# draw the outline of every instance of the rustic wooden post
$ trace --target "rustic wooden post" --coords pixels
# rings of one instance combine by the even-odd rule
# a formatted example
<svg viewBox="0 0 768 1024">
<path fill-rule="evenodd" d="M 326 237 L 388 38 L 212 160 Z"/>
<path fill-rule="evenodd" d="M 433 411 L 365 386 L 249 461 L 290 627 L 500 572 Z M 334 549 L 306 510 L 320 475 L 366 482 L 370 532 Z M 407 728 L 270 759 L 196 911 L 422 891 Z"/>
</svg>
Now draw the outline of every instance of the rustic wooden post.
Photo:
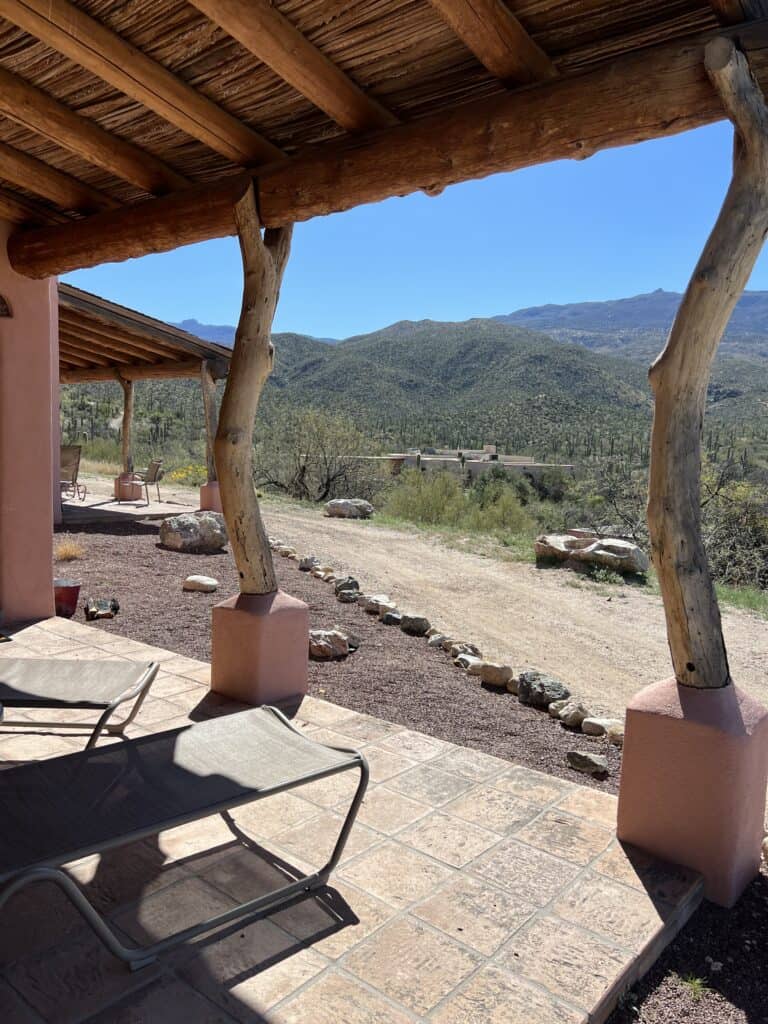
<svg viewBox="0 0 768 1024">
<path fill-rule="evenodd" d="M 244 594 L 267 594 L 278 590 L 271 554 L 254 487 L 252 442 L 256 411 L 261 393 L 272 368 L 271 328 L 283 274 L 290 250 L 292 227 L 265 230 L 263 239 L 252 184 L 234 208 L 244 272 L 243 300 L 227 382 L 221 407 L 214 449 L 222 507 L 240 580 L 240 591 Z"/>
<path fill-rule="evenodd" d="M 200 369 L 201 373 L 201 388 L 204 412 L 206 436 L 206 449 L 207 479 L 209 483 L 216 482 L 217 478 L 214 451 L 214 446 L 217 429 L 218 417 L 216 399 L 216 382 L 207 360 L 202 360 Z"/>
<path fill-rule="evenodd" d="M 656 397 L 652 436 L 648 515 L 652 549 L 665 609 L 669 644 L 677 682 L 701 688 L 724 687 L 731 681 L 717 601 L 701 536 L 700 477 L 702 423 L 711 365 L 730 316 L 747 283 L 768 231 L 768 109 L 746 61 L 728 38 L 716 38 L 705 48 L 705 68 L 735 128 L 733 175 L 722 209 L 688 286 L 665 348 L 650 370 L 650 380 Z"/>
<path fill-rule="evenodd" d="M 710 367 L 731 314 L 744 289 L 768 231 L 768 109 L 744 57 L 726 38 L 716 38 L 705 48 L 705 69 L 735 128 L 733 175 L 723 206 L 686 291 L 665 348 L 649 372 L 655 396 L 648 512 L 652 548 L 663 599 L 675 676 L 641 690 L 627 706 L 617 837 L 665 860 L 698 870 L 704 878 L 704 896 L 721 905 L 732 906 L 759 870 L 768 774 L 768 710 L 731 682 L 718 606 L 701 537 L 700 494 L 701 433 Z"/>
<path fill-rule="evenodd" d="M 121 444 L 122 472 L 126 473 L 132 470 L 132 432 L 134 405 L 134 382 L 123 378 L 118 374 L 118 379 L 123 391 L 123 411 L 121 435 Z"/>
</svg>

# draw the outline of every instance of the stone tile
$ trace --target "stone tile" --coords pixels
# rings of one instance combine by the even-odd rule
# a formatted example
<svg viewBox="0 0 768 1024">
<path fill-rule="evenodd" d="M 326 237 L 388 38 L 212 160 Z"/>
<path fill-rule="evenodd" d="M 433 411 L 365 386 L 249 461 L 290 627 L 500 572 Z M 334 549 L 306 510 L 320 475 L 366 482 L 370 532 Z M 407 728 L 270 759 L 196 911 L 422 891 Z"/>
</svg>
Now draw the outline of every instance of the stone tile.
<svg viewBox="0 0 768 1024">
<path fill-rule="evenodd" d="M 16 961 L 6 968 L 6 977 L 13 987 L 44 1019 L 52 1024 L 74 1024 L 96 1013 L 122 996 L 146 985 L 157 977 L 160 969 L 153 964 L 138 972 L 132 972 L 119 960 L 110 953 L 87 927 L 82 926 L 77 933 L 68 937 L 66 942 Z M 116 1018 L 109 1018 L 111 1024 Z"/>
<path fill-rule="evenodd" d="M 211 677 L 211 665 L 203 663 L 197 668 L 183 674 L 188 678 L 206 686 L 206 687 L 210 685 Z"/>
<path fill-rule="evenodd" d="M 316 805 L 289 792 L 284 792 L 269 797 L 251 804 L 240 807 L 231 812 L 232 817 L 248 836 L 257 839 L 269 838 L 279 832 L 315 817 L 319 813 Z"/>
<path fill-rule="evenodd" d="M 29 1007 L 13 989 L 4 981 L 0 978 L 0 1020 L 8 1024 L 43 1024 L 42 1018 Z"/>
<path fill-rule="evenodd" d="M 129 998 L 121 1001 L 88 1020 L 88 1024 L 149 1024 L 153 1022 L 168 1024 L 231 1024 L 234 1018 L 220 1008 L 215 1006 L 183 982 L 167 975 Z M 270 1024 L 261 1014 L 251 1014 L 248 1024 Z"/>
<path fill-rule="evenodd" d="M 436 894 L 414 908 L 412 914 L 489 957 L 536 912 L 536 908 L 517 897 L 517 895 L 486 882 L 477 880 L 468 876 L 461 876 Z"/>
<path fill-rule="evenodd" d="M 133 902 L 190 876 L 179 864 L 165 863 L 165 857 L 155 841 L 143 840 L 116 849 L 86 857 L 66 865 L 66 870 L 86 892 L 88 899 L 103 913 L 109 913 L 121 905 Z"/>
<path fill-rule="evenodd" d="M 416 901 L 426 898 L 436 887 L 451 878 L 453 871 L 408 848 L 390 842 L 364 853 L 341 871 L 340 875 L 369 893 L 398 908 L 403 908 Z"/>
<path fill-rule="evenodd" d="M 343 723 L 338 725 L 338 729 L 346 736 L 350 737 L 358 743 L 374 742 L 393 736 L 402 732 L 404 727 L 370 716 L 361 714 L 353 718 L 346 719 Z"/>
<path fill-rule="evenodd" d="M 659 899 L 675 904 L 701 885 L 700 876 L 692 870 L 662 861 L 634 847 L 615 840 L 611 846 L 592 866 L 595 871 L 649 895 L 653 899 Z"/>
<path fill-rule="evenodd" d="M 139 662 L 144 661 L 150 661 L 157 662 L 161 664 L 171 661 L 176 657 L 173 652 L 158 647 L 142 645 L 134 650 L 128 650 L 124 652 L 125 657 L 130 660 Z"/>
<path fill-rule="evenodd" d="M 191 672 L 199 672 L 204 669 L 210 669 L 208 663 L 175 654 L 172 658 L 168 659 L 163 662 L 163 667 L 165 671 L 174 674 L 189 677 Z"/>
<path fill-rule="evenodd" d="M 419 762 L 431 760 L 451 748 L 451 745 L 445 742 L 415 731 L 405 729 L 393 737 L 389 737 L 381 741 L 379 745 L 385 748 L 401 754 L 415 761 Z"/>
<path fill-rule="evenodd" d="M 378 786 L 368 790 L 358 815 L 358 820 L 369 827 L 390 836 L 425 815 L 430 810 L 427 806 L 412 800 L 383 786 Z"/>
<path fill-rule="evenodd" d="M 144 896 L 139 902 L 113 916 L 115 924 L 138 943 L 144 945 L 164 938 L 234 907 L 236 902 L 197 876 L 188 876 L 182 880 Z"/>
<path fill-rule="evenodd" d="M 621 981 L 625 971 L 632 965 L 634 955 L 594 936 L 554 916 L 546 916 L 535 921 L 517 933 L 505 947 L 497 958 L 500 965 L 547 989 L 555 995 L 588 1011 L 599 1004 Z"/>
<path fill-rule="evenodd" d="M 22 762 L 45 759 L 69 754 L 84 748 L 86 738 L 77 736 L 66 736 L 54 733 L 41 733 L 31 730 L 19 729 L 11 736 L 5 733 L 0 741 L 0 762 Z"/>
<path fill-rule="evenodd" d="M 146 728 L 154 727 L 180 716 L 186 717 L 186 712 L 183 706 L 172 699 L 166 699 L 154 696 L 148 696 L 142 706 L 136 719 Z"/>
<path fill-rule="evenodd" d="M 217 815 L 188 824 L 182 825 L 160 833 L 157 840 L 159 848 L 168 860 L 176 861 L 184 860 L 199 854 L 208 854 L 221 849 L 235 846 L 235 837 L 222 819 Z M 190 868 L 194 870 L 194 864 L 190 864 Z"/>
<path fill-rule="evenodd" d="M 310 949 L 302 949 L 296 939 L 268 920 L 258 920 L 209 942 L 201 941 L 200 951 L 181 968 L 179 973 L 189 984 L 244 1024 L 250 1024 L 254 1013 L 262 1012 L 288 996 L 325 968 L 327 960 Z"/>
<path fill-rule="evenodd" d="M 607 848 L 613 837 L 613 833 L 606 828 L 563 813 L 558 810 L 550 810 L 544 812 L 532 822 L 517 831 L 516 838 L 546 852 L 581 865 L 586 865 Z"/>
<path fill-rule="evenodd" d="M 530 769 L 521 766 L 517 766 L 492 779 L 490 784 L 494 787 L 538 806 L 543 807 L 561 798 L 573 788 L 569 783 Z"/>
<path fill-rule="evenodd" d="M 572 789 L 570 793 L 558 802 L 558 808 L 572 815 L 588 820 L 594 824 L 602 825 L 615 832 L 616 828 L 618 799 L 615 795 L 590 788 L 580 786 Z"/>
<path fill-rule="evenodd" d="M 366 744 L 364 751 L 365 757 L 369 766 L 371 782 L 377 784 L 387 781 L 414 766 L 414 761 L 401 755 L 372 744 Z M 407 793 L 405 794 L 419 799 L 415 794 Z"/>
<path fill-rule="evenodd" d="M 394 789 L 412 798 L 435 807 L 442 805 L 466 792 L 474 784 L 469 780 L 422 763 L 390 780 L 387 787 Z"/>
<path fill-rule="evenodd" d="M 204 690 L 191 680 L 181 676 L 159 672 L 152 685 L 149 694 L 154 698 L 173 698 L 184 692 L 203 695 Z"/>
<path fill-rule="evenodd" d="M 436 859 L 457 868 L 462 867 L 477 857 L 499 841 L 499 836 L 475 825 L 435 811 L 427 817 L 415 823 L 399 835 L 399 840 Z"/>
<path fill-rule="evenodd" d="M 346 720 L 351 720 L 356 717 L 357 713 L 328 701 L 305 695 L 298 710 L 298 717 L 313 724 L 321 726 L 332 726 L 336 723 L 342 723 Z"/>
<path fill-rule="evenodd" d="M 260 853 L 258 849 L 244 848 L 238 845 L 229 853 L 217 854 L 199 861 L 194 867 L 197 875 L 202 879 L 237 902 L 244 902 L 277 889 L 297 877 L 300 872 L 293 871 L 282 859 L 265 850 Z"/>
<path fill-rule="evenodd" d="M 271 919 L 283 929 L 305 944 L 311 945 L 313 949 L 332 960 L 337 960 L 396 914 L 396 911 L 385 903 L 353 887 L 334 877 L 329 885 L 312 897 L 301 901 L 272 915 Z"/>
<path fill-rule="evenodd" d="M 587 1024 L 587 1018 L 582 1012 L 566 1006 L 519 978 L 492 966 L 488 966 L 479 972 L 460 992 L 455 995 L 429 1019 L 438 1024 L 524 1024 Z"/>
<path fill-rule="evenodd" d="M 671 916 L 671 910 L 660 903 L 656 904 L 647 894 L 629 888 L 599 874 L 590 871 L 553 904 L 554 913 L 573 924 L 592 931 L 627 949 L 639 951 L 651 940 L 663 925 L 665 917 Z"/>
<path fill-rule="evenodd" d="M 318 816 L 296 827 L 275 834 L 270 843 L 284 852 L 291 863 L 300 868 L 304 863 L 315 869 L 321 867 L 328 861 L 343 824 L 344 816 L 334 811 L 321 811 Z M 341 865 L 345 862 L 380 841 L 379 835 L 361 823 L 358 819 L 352 829 L 342 856 Z"/>
<path fill-rule="evenodd" d="M 301 798 L 324 808 L 339 807 L 346 811 L 354 797 L 359 781 L 359 772 L 348 771 L 309 784 L 301 787 Z M 317 734 L 313 732 L 312 739 L 316 738 Z"/>
<path fill-rule="evenodd" d="M 489 880 L 515 893 L 520 898 L 541 908 L 561 892 L 576 876 L 579 870 L 577 866 L 546 854 L 514 839 L 510 839 L 503 842 L 473 863 L 470 869 L 473 873 Z"/>
<path fill-rule="evenodd" d="M 481 958 L 458 945 L 447 937 L 429 930 L 416 920 L 409 918 L 400 918 L 382 928 L 346 957 L 344 964 L 345 968 L 368 984 L 417 1013 L 426 1014 L 444 997 L 471 974 L 481 964 Z"/>
<path fill-rule="evenodd" d="M 326 974 L 279 1008 L 280 1024 L 353 1024 L 411 1024 L 411 1018 L 354 979 L 338 974 Z"/>
<path fill-rule="evenodd" d="M 470 748 L 455 746 L 451 746 L 448 750 L 434 762 L 433 766 L 462 776 L 476 782 L 484 781 L 510 767 L 508 762 Z"/>
<path fill-rule="evenodd" d="M 470 822 L 475 823 L 502 835 L 508 835 L 517 830 L 540 812 L 540 808 L 510 794 L 488 787 L 474 789 L 444 807 L 444 812 Z"/>
</svg>

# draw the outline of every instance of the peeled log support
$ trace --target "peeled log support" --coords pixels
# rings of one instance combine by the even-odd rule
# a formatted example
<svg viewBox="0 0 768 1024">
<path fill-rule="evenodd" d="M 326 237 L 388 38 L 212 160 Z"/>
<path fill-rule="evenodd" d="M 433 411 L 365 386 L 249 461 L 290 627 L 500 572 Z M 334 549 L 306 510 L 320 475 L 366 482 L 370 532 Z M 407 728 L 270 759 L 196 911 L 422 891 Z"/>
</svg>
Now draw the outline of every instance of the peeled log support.
<svg viewBox="0 0 768 1024">
<path fill-rule="evenodd" d="M 659 579 L 675 676 L 641 691 L 628 705 L 617 828 L 619 840 L 702 873 L 706 898 L 731 907 L 759 871 L 768 771 L 768 711 L 731 681 L 718 604 L 701 535 L 700 489 L 702 424 L 711 365 L 730 316 L 745 287 L 768 232 L 768 109 L 746 60 L 729 39 L 717 38 L 706 46 L 704 67 L 735 128 L 732 180 L 722 208 L 688 286 L 665 347 L 649 372 L 655 403 L 651 448 L 648 518 L 653 557 Z"/>
<path fill-rule="evenodd" d="M 308 682 L 308 607 L 278 589 L 272 557 L 253 482 L 253 431 L 259 398 L 273 366 L 271 329 L 282 277 L 289 254 L 292 228 L 267 229 L 262 238 L 253 185 L 234 208 L 244 270 L 243 302 L 214 445 L 221 503 L 240 580 L 240 593 L 213 608 L 212 627 L 211 689 L 230 698 L 255 704 L 277 704 L 295 701 L 306 693 Z"/>
<path fill-rule="evenodd" d="M 271 553 L 254 486 L 252 444 L 256 412 L 261 393 L 272 369 L 273 357 L 271 330 L 282 278 L 290 250 L 292 226 L 267 230 L 262 238 L 253 184 L 235 206 L 235 221 L 239 239 L 244 271 L 243 300 L 228 377 L 220 412 L 214 450 L 222 507 L 239 576 L 241 594 L 269 594 L 278 589 Z"/>
</svg>

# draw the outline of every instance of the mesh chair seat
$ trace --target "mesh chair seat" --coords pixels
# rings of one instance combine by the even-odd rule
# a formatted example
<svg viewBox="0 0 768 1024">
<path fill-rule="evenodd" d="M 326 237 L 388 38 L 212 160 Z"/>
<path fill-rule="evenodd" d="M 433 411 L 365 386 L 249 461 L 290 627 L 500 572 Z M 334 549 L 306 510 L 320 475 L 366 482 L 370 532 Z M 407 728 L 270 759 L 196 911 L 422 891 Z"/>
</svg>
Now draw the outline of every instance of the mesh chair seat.
<svg viewBox="0 0 768 1024">
<path fill-rule="evenodd" d="M 2 658 L 0 662 L 0 705 L 15 707 L 104 709 L 125 692 L 137 684 L 146 672 L 150 663 L 145 663 L 111 660 L 69 660 L 18 658 Z"/>
</svg>

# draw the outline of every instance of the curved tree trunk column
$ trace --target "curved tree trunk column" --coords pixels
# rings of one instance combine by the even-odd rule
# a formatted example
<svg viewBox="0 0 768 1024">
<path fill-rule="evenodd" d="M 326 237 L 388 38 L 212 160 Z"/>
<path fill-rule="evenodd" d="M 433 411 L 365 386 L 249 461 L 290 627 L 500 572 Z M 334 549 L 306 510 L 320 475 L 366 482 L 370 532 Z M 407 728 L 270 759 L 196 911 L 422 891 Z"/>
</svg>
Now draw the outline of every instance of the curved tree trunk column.
<svg viewBox="0 0 768 1024">
<path fill-rule="evenodd" d="M 222 513 L 222 508 L 215 461 L 214 448 L 218 419 L 216 396 L 216 381 L 207 360 L 202 360 L 201 365 L 201 389 L 204 412 L 206 435 L 206 452 L 207 482 L 200 487 L 200 509 Z"/>
<path fill-rule="evenodd" d="M 247 703 L 285 703 L 306 693 L 308 657 L 308 606 L 279 590 L 253 481 L 253 433 L 259 398 L 272 368 L 271 328 L 283 273 L 290 250 L 291 228 L 267 230 L 262 238 L 252 185 L 234 209 L 244 269 L 243 301 L 230 368 L 219 417 L 214 449 L 221 504 L 240 581 L 240 594 L 213 608 L 211 689 Z"/>
<path fill-rule="evenodd" d="M 743 55 L 736 51 L 731 41 L 721 38 L 707 45 L 705 68 L 735 127 L 733 177 L 721 211 L 690 282 L 665 347 L 649 373 L 655 396 L 648 512 L 653 557 L 663 597 L 674 677 L 641 691 L 628 706 L 618 821 L 618 837 L 663 858 L 700 870 L 705 880 L 705 896 L 730 907 L 759 870 L 768 770 L 768 711 L 734 685 L 729 670 L 718 606 L 701 537 L 700 518 L 701 431 L 711 363 L 734 308 L 745 287 L 768 232 L 768 109 Z"/>
<path fill-rule="evenodd" d="M 123 409 L 121 439 L 121 455 L 122 471 L 114 481 L 114 496 L 119 501 L 133 501 L 140 500 L 142 496 L 142 486 L 133 478 L 132 433 L 134 409 L 134 381 L 123 378 L 118 371 L 116 378 L 123 391 Z"/>
</svg>

